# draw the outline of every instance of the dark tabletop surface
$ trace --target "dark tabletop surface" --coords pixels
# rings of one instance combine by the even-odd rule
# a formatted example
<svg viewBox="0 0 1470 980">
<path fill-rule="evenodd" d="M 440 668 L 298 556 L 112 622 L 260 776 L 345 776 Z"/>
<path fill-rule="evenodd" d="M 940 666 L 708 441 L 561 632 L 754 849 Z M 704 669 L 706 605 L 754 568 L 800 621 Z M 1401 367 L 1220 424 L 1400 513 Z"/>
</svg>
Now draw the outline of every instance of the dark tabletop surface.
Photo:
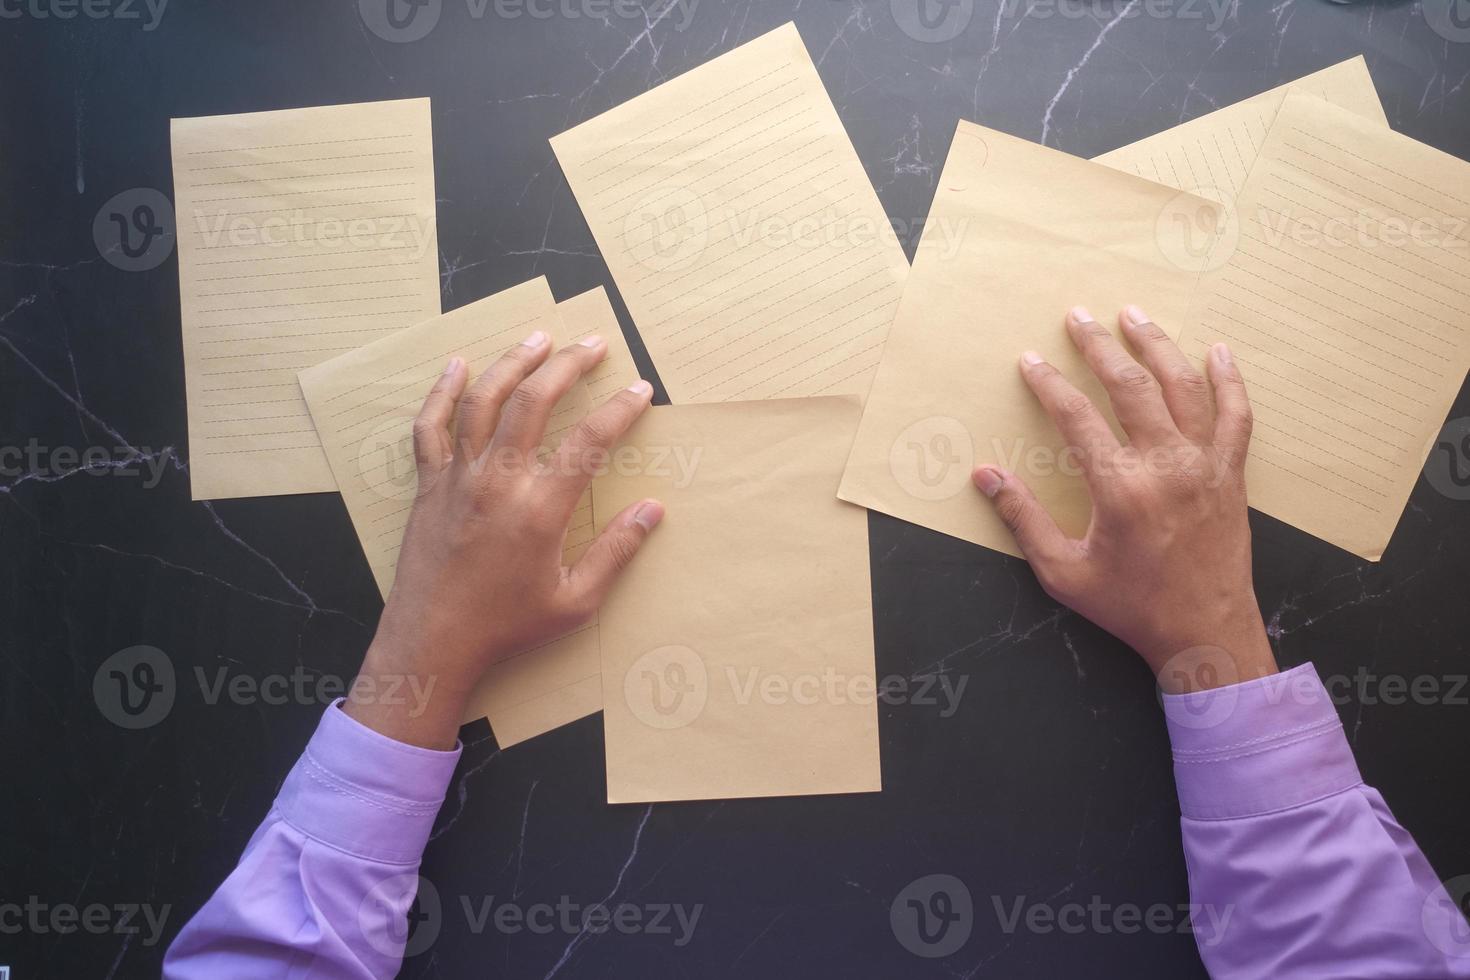
<svg viewBox="0 0 1470 980">
<path fill-rule="evenodd" d="M 156 976 L 164 947 L 231 868 L 319 717 L 314 681 L 351 678 L 381 607 L 340 499 L 331 494 L 191 503 L 175 256 L 149 271 L 123 271 L 99 256 L 93 218 L 113 194 L 148 187 L 171 197 L 169 118 L 416 96 L 432 97 L 443 299 L 446 310 L 543 273 L 559 298 L 607 284 L 643 368 L 648 361 L 546 141 L 554 134 L 794 18 L 885 207 L 912 249 L 957 117 L 1089 157 L 1362 52 L 1397 130 L 1470 158 L 1470 30 L 1435 29 L 1417 3 L 1248 0 L 1223 21 L 1205 0 L 1111 2 L 932 0 L 929 41 L 909 1 L 693 2 L 671 11 L 593 0 L 547 0 L 533 17 L 520 3 L 432 0 L 417 15 L 439 20 L 422 40 L 387 41 L 353 0 L 171 1 L 160 13 L 139 0 L 0 0 L 0 173 L 0 446 L 38 446 L 37 464 L 0 482 L 0 756 L 0 906 L 108 907 L 92 929 L 0 931 L 0 961 L 17 977 Z M 880 706 L 884 792 L 875 795 L 638 806 L 606 805 L 599 715 L 500 753 L 484 722 L 472 727 L 422 870 L 441 903 L 405 977 L 518 976 L 1201 976 L 1192 936 L 1097 928 L 1043 931 L 1005 925 L 1015 906 L 1176 907 L 1189 900 L 1166 735 L 1148 673 L 1120 644 L 1046 598 L 1023 563 L 875 514 L 870 520 L 878 672 L 965 684 L 955 710 L 941 697 Z M 1470 507 L 1420 480 L 1384 562 L 1369 564 L 1256 514 L 1256 586 L 1283 666 L 1311 661 L 1339 680 L 1340 711 L 1361 766 L 1444 878 L 1470 873 L 1463 749 L 1470 741 L 1466 672 Z M 163 650 L 176 676 L 169 714 L 144 730 L 123 731 L 100 712 L 92 680 L 108 656 L 139 644 Z M 946 958 L 920 958 L 889 910 L 910 882 L 940 873 L 962 881 L 974 905 L 967 940 Z M 661 907 L 699 914 L 692 932 L 501 928 L 480 918 L 487 905 L 635 906 L 649 925 Z M 208 693 L 224 677 L 305 682 L 280 703 Z M 1392 677 L 1430 677 L 1440 693 L 1405 704 L 1386 686 Z M 168 918 L 154 933 L 134 906 Z M 68 460 L 94 446 L 87 473 Z"/>
</svg>

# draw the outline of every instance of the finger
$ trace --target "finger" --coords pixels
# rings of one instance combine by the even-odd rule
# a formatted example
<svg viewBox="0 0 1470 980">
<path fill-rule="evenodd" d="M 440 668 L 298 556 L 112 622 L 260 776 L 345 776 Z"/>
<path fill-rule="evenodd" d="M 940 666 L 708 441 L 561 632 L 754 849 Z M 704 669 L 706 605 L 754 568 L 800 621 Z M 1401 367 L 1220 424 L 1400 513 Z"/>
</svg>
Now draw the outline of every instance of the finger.
<svg viewBox="0 0 1470 980">
<path fill-rule="evenodd" d="M 651 531 L 659 524 L 665 513 L 663 505 L 657 500 L 645 499 L 625 508 L 605 527 L 570 571 L 569 581 L 574 592 L 574 603 L 581 611 L 589 613 L 600 605 L 618 576 L 631 562 Z"/>
<path fill-rule="evenodd" d="M 1067 316 L 1067 327 L 1072 339 L 1107 392 L 1115 415 L 1132 442 L 1141 446 L 1164 444 L 1179 439 L 1179 433 L 1163 400 L 1160 386 L 1153 376 L 1128 354 L 1110 331 L 1098 324 L 1084 308 L 1076 307 Z"/>
<path fill-rule="evenodd" d="M 492 450 L 512 449 L 525 454 L 534 453 L 544 438 L 549 421 L 558 403 L 582 377 L 602 360 L 607 350 L 606 342 L 601 336 L 593 335 L 560 350 L 517 386 L 505 402 L 500 419 L 490 442 Z"/>
<path fill-rule="evenodd" d="M 1199 443 L 1207 442 L 1212 436 L 1213 422 L 1208 383 L 1173 340 L 1137 306 L 1128 306 L 1120 317 L 1125 335 L 1162 388 L 1164 400 L 1179 431 L 1188 438 Z"/>
<path fill-rule="evenodd" d="M 428 475 L 439 472 L 449 460 L 453 451 L 450 430 L 457 402 L 466 385 L 468 373 L 463 358 L 455 357 L 448 364 L 426 398 L 413 424 L 413 440 L 416 462 L 421 483 Z"/>
<path fill-rule="evenodd" d="M 1028 352 L 1022 356 L 1020 364 L 1023 377 L 1068 445 L 1081 451 L 1080 465 L 1087 474 L 1093 472 L 1093 463 L 1098 457 L 1109 455 L 1121 448 L 1118 440 L 1107 422 L 1088 397 L 1071 384 L 1059 371 L 1034 352 Z"/>
<path fill-rule="evenodd" d="M 1018 546 L 1044 583 L 1055 580 L 1057 569 L 1073 550 L 1071 542 L 1025 483 L 1013 474 L 998 467 L 987 465 L 976 469 L 973 475 L 974 483 L 990 500 L 998 516 L 1015 537 Z"/>
<path fill-rule="evenodd" d="M 1211 347 L 1208 359 L 1208 370 L 1215 394 L 1216 416 L 1213 438 L 1216 447 L 1237 469 L 1242 468 L 1248 451 L 1253 425 L 1253 413 L 1242 376 L 1228 347 L 1222 342 Z"/>
<path fill-rule="evenodd" d="M 593 477 L 606 463 L 609 451 L 651 404 L 653 388 L 647 381 L 641 380 L 614 395 L 582 419 L 565 439 L 548 464 L 550 487 L 548 492 L 552 505 L 562 507 L 569 516 Z"/>
<path fill-rule="evenodd" d="M 462 448 L 462 454 L 468 461 L 478 458 L 489 444 L 498 424 L 503 405 L 517 386 L 541 365 L 550 350 L 549 336 L 538 329 L 520 343 L 507 351 L 488 368 L 469 388 L 460 399 L 458 414 L 457 438 Z"/>
</svg>

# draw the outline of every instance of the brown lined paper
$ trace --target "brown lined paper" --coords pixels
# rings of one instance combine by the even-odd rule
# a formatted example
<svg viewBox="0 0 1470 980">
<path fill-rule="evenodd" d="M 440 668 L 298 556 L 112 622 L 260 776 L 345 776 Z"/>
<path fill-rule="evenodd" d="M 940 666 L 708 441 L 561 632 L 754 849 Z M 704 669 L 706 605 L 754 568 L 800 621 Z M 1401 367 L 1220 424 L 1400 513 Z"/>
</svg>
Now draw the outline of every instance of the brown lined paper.
<svg viewBox="0 0 1470 980">
<path fill-rule="evenodd" d="M 546 646 L 499 663 L 486 672 L 473 697 L 465 720 L 486 716 L 502 749 L 602 709 L 598 629 L 596 620 Z M 563 335 L 574 341 L 594 332 L 608 339 L 608 356 L 583 379 L 591 405 L 596 406 L 639 379 L 637 370 L 605 291 L 599 287 L 557 304 Z M 570 564 L 579 558 L 595 536 L 590 489 L 582 498 L 570 524 L 563 560 Z"/>
<path fill-rule="evenodd" d="M 1430 449 L 1470 366 L 1470 193 L 1470 165 L 1315 97 L 1294 93 L 1287 97 L 1239 201 L 1239 231 L 1233 253 L 1203 282 L 1182 342 L 1186 353 L 1200 359 L 1217 340 L 1229 343 L 1247 380 L 1256 420 L 1247 476 L 1251 505 L 1369 560 L 1380 559 Z"/>
<path fill-rule="evenodd" d="M 545 278 L 538 278 L 378 340 L 300 373 L 300 382 L 338 486 L 382 595 L 387 598 L 396 568 L 399 549 L 417 487 L 411 432 L 412 422 L 432 386 L 452 356 L 465 359 L 474 378 L 496 358 L 537 329 L 555 338 L 562 328 Z M 556 407 L 547 434 L 547 444 L 555 445 L 561 432 L 585 415 L 588 405 L 585 387 L 578 386 Z"/>
<path fill-rule="evenodd" d="M 552 139 L 553 148 L 672 401 L 679 403 L 867 392 L 907 273 L 907 261 L 794 25 L 787 24 Z"/>
<path fill-rule="evenodd" d="M 1382 126 L 1389 125 L 1362 55 L 1094 158 L 1098 162 L 1177 189 L 1198 193 L 1217 201 L 1232 202 L 1242 189 L 1288 90 L 1317 95 Z"/>
<path fill-rule="evenodd" d="M 440 312 L 431 127 L 428 99 L 171 120 L 171 137 L 178 230 L 182 328 L 189 423 L 191 490 L 194 499 L 329 491 L 337 488 L 296 380 L 298 371 Z"/>
<path fill-rule="evenodd" d="M 1085 483 L 1064 454 L 1065 443 L 1019 375 L 1017 359 L 1028 348 L 1042 353 L 1107 413 L 1107 398 L 1065 333 L 1064 316 L 1073 305 L 1085 305 L 1101 318 L 1144 296 L 1158 322 L 1179 330 L 1198 274 L 1170 262 L 1181 248 L 1166 236 L 1185 233 L 1175 223 L 1158 221 L 1178 207 L 1217 215 L 1210 203 L 1137 177 L 963 121 L 956 131 L 899 311 L 839 489 L 840 498 L 1012 555 L 1020 554 L 1011 535 L 969 482 L 973 465 L 990 461 L 1020 473 L 1066 531 L 1079 536 L 1086 529 L 1091 506 Z M 943 228 L 967 230 L 955 241 L 930 236 Z"/>
<path fill-rule="evenodd" d="M 545 278 L 539 278 L 395 334 L 302 373 L 301 382 L 360 541 L 383 596 L 387 597 L 417 483 L 413 463 L 411 425 L 422 401 L 450 357 L 464 357 L 474 378 L 496 357 L 537 328 L 568 343 L 595 332 L 608 339 L 608 356 L 558 405 L 544 442 L 551 447 L 588 411 L 594 391 L 599 403 L 638 379 L 636 369 L 606 294 L 600 287 L 554 306 Z M 488 717 L 502 748 L 599 710 L 601 703 L 596 622 L 550 643 L 491 667 L 472 696 L 465 720 Z M 578 559 L 594 537 L 591 492 L 585 493 L 570 521 L 562 558 L 569 564 Z"/>
<path fill-rule="evenodd" d="M 601 639 L 608 801 L 613 803 L 874 791 L 881 790 L 866 513 L 833 497 L 861 409 L 857 396 L 654 407 L 637 422 L 619 447 L 650 463 L 639 472 L 613 470 L 593 483 L 599 526 L 637 499 L 653 496 L 667 503 L 668 515 L 617 582 L 601 613 Z M 663 466 L 668 454 L 686 461 L 686 467 Z"/>
</svg>

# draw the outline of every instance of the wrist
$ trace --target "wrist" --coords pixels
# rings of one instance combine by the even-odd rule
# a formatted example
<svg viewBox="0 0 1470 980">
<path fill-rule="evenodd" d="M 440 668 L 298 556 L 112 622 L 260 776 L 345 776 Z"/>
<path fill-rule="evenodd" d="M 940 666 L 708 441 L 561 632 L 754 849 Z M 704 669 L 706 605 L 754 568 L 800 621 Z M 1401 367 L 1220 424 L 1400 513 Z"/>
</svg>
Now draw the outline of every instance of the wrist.
<svg viewBox="0 0 1470 980">
<path fill-rule="evenodd" d="M 469 692 L 462 686 L 430 669 L 425 669 L 422 660 L 380 636 L 372 644 L 341 708 L 353 719 L 385 736 L 404 743 L 437 750 L 451 750 L 456 743 Z"/>
<path fill-rule="evenodd" d="M 1168 694 L 1182 694 L 1224 687 L 1276 674 L 1278 667 L 1258 609 L 1253 599 L 1248 606 L 1214 619 L 1213 623 L 1201 624 L 1189 633 L 1153 645 L 1150 651 L 1140 651 L 1154 672 L 1160 689 Z"/>
</svg>

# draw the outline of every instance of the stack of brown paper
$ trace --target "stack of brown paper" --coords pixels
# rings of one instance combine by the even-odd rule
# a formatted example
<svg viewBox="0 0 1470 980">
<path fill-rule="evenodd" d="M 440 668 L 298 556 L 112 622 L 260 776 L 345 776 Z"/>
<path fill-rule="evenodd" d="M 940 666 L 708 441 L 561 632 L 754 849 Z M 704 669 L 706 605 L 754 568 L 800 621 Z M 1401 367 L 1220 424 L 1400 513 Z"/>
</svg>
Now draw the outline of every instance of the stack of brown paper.
<svg viewBox="0 0 1470 980">
<path fill-rule="evenodd" d="M 496 664 L 485 674 L 472 697 L 467 719 L 487 717 L 502 749 L 599 711 L 602 706 L 598 624 L 597 620 L 545 646 Z M 569 343 L 589 334 L 600 334 L 608 340 L 608 353 L 603 362 L 583 379 L 590 405 L 596 406 L 639 379 L 637 370 L 605 291 L 599 287 L 559 303 L 556 309 Z M 568 566 L 578 560 L 595 536 L 591 490 L 583 496 L 570 524 L 563 557 Z"/>
<path fill-rule="evenodd" d="M 1218 242 L 1182 340 L 1185 352 L 1201 359 L 1212 343 L 1224 340 L 1232 347 L 1250 391 L 1256 421 L 1246 478 L 1252 506 L 1365 558 L 1380 559 L 1431 446 L 1470 367 L 1470 244 L 1464 231 L 1470 226 L 1470 165 L 1311 95 L 1292 93 L 1285 100 L 1238 202 L 1238 222 Z"/>
<path fill-rule="evenodd" d="M 545 441 L 549 448 L 592 407 L 590 385 L 602 395 L 637 380 L 631 358 L 603 290 L 592 290 L 556 307 L 544 278 L 539 278 L 392 335 L 301 373 L 301 384 L 348 511 L 383 596 L 389 592 L 405 527 L 417 488 L 411 430 L 413 417 L 449 357 L 465 358 L 473 375 L 531 332 L 540 328 L 555 338 L 601 333 L 610 345 L 607 359 L 559 403 Z M 490 670 L 472 701 L 469 719 L 488 716 L 503 747 L 598 710 L 596 623 Z M 576 560 L 594 537 L 590 491 L 573 514 L 563 556 L 569 563 Z"/>
<path fill-rule="evenodd" d="M 789 23 L 556 137 L 552 146 L 673 403 L 867 392 L 908 270 L 906 258 L 794 26 Z"/>
<path fill-rule="evenodd" d="M 1084 303 L 1102 318 L 1132 302 L 1146 302 L 1160 325 L 1181 330 L 1197 273 L 1175 262 L 1182 230 L 1168 217 L 1179 209 L 1213 211 L 1210 202 L 1035 144 L 961 121 L 957 128 L 895 322 L 838 492 L 841 498 L 1008 554 L 1018 554 L 1013 538 L 969 482 L 975 463 L 994 462 L 1021 474 L 1066 530 L 1080 535 L 1091 511 L 1087 490 L 1053 425 L 1020 378 L 1016 359 L 1026 349 L 1037 350 L 1106 409 L 1106 399 L 1064 331 L 1064 315 L 1071 306 Z"/>
<path fill-rule="evenodd" d="M 337 488 L 296 381 L 297 371 L 440 312 L 430 111 L 427 99 L 172 120 L 171 131 L 178 233 L 182 330 L 189 427 L 191 488 L 194 499 L 329 491 Z"/>
<path fill-rule="evenodd" d="M 833 496 L 861 408 L 856 396 L 653 408 L 634 426 L 618 450 L 625 462 L 594 483 L 595 511 L 600 524 L 643 496 L 665 501 L 667 516 L 614 587 L 600 622 L 609 803 L 879 791 L 880 779 L 866 514 Z"/>
<path fill-rule="evenodd" d="M 1387 120 L 1364 59 L 1361 55 L 1097 157 L 1094 161 L 1182 190 L 1198 193 L 1223 202 L 1233 202 L 1243 186 L 1288 91 L 1313 94 L 1387 128 Z"/>
</svg>

